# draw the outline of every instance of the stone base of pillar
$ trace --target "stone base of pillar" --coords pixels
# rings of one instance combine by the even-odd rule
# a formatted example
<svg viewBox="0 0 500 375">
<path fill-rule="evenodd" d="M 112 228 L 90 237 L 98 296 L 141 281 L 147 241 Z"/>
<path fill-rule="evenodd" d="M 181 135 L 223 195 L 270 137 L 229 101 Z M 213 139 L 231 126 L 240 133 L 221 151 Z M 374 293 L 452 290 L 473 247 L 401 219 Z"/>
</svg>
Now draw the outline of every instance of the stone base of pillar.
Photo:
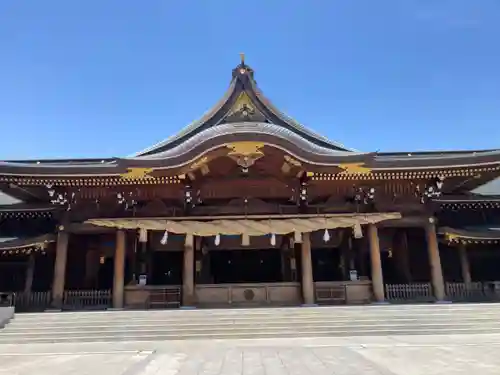
<svg viewBox="0 0 500 375">
<path fill-rule="evenodd" d="M 180 302 L 180 306 L 186 306 L 188 307 L 192 306 L 196 306 L 196 298 L 195 300 L 194 296 L 190 296 L 184 295 Z"/>
<path fill-rule="evenodd" d="M 433 303 L 438 304 L 452 304 L 452 301 L 442 300 L 440 301 L 436 301 Z"/>
<path fill-rule="evenodd" d="M 50 306 L 50 309 L 53 310 L 62 310 L 63 303 L 63 299 L 62 297 L 60 298 L 53 298 L 52 302 Z"/>
<path fill-rule="evenodd" d="M 112 308 L 107 308 L 106 311 L 122 311 L 126 309 L 122 308 L 116 308 L 110 307 Z"/>
<path fill-rule="evenodd" d="M 185 310 L 194 310 L 198 308 L 195 306 L 181 306 L 180 309 Z"/>
<path fill-rule="evenodd" d="M 317 307 L 320 305 L 316 304 L 302 304 L 301 307 Z"/>
<path fill-rule="evenodd" d="M 52 308 L 48 308 L 50 309 L 45 309 L 44 312 L 52 313 L 57 312 L 62 312 L 62 309 Z"/>
<path fill-rule="evenodd" d="M 376 302 L 372 302 L 371 305 L 388 305 L 391 303 L 387 301 L 374 301 Z"/>
</svg>

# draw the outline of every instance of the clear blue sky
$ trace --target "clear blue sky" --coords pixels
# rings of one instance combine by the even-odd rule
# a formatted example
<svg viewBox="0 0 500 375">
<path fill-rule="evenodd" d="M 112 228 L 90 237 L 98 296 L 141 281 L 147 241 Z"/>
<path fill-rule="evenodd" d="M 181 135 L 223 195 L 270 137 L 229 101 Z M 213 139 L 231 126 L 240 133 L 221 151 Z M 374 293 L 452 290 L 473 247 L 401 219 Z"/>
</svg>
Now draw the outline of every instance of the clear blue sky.
<svg viewBox="0 0 500 375">
<path fill-rule="evenodd" d="M 347 146 L 366 151 L 412 151 L 419 150 L 500 148 L 500 0 L 257 0 L 236 2 L 225 0 L 158 1 L 105 0 L 1 0 L 0 5 L 0 159 L 96 157 L 125 156 L 145 148 L 173 134 L 200 116 L 222 96 L 228 85 L 232 68 L 239 63 L 239 52 L 246 52 L 247 63 L 254 68 L 259 86 L 274 104 L 303 124 Z"/>
</svg>

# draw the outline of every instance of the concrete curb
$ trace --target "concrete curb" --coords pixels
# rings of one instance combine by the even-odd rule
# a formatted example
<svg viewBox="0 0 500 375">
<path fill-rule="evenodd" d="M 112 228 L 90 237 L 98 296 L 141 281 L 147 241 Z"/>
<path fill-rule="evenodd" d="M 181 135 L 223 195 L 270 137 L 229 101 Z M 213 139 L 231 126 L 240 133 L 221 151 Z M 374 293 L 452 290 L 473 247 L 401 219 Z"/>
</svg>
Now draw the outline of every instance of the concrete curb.
<svg viewBox="0 0 500 375">
<path fill-rule="evenodd" d="M 5 327 L 10 321 L 14 316 L 14 311 L 15 313 L 14 307 L 0 307 L 0 329 Z"/>
</svg>

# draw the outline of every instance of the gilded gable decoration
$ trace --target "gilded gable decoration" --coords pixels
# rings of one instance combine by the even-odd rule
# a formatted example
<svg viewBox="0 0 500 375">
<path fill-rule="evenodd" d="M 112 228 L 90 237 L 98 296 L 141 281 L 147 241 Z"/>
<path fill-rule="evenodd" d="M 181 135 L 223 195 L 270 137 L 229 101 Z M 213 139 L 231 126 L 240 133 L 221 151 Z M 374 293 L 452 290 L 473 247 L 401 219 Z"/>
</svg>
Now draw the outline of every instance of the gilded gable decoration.
<svg viewBox="0 0 500 375">
<path fill-rule="evenodd" d="M 299 161 L 295 159 L 288 155 L 285 155 L 284 157 L 285 161 L 293 166 L 297 167 L 301 167 L 302 165 Z"/>
<path fill-rule="evenodd" d="M 372 170 L 369 168 L 364 166 L 364 163 L 347 163 L 345 164 L 339 164 L 338 167 L 342 169 L 341 175 L 342 174 L 370 174 Z"/>
<path fill-rule="evenodd" d="M 261 112 L 257 110 L 255 105 L 245 91 L 242 91 L 239 95 L 232 106 L 227 115 L 226 121 L 231 121 L 235 122 L 240 121 L 265 121 L 265 116 Z"/>
<path fill-rule="evenodd" d="M 120 177 L 124 179 L 138 180 L 141 179 L 148 179 L 153 178 L 150 174 L 153 170 L 153 168 L 128 168 L 126 173 L 121 174 Z"/>
<path fill-rule="evenodd" d="M 208 161 L 208 157 L 206 156 L 204 156 L 190 165 L 190 170 L 194 171 L 195 170 L 199 169 L 206 165 Z"/>
<path fill-rule="evenodd" d="M 264 147 L 264 143 L 258 142 L 236 142 L 225 145 L 230 149 L 228 156 L 235 160 L 237 164 L 243 168 L 248 168 L 254 164 L 256 160 L 257 160 L 264 156 L 262 149 Z"/>
<path fill-rule="evenodd" d="M 302 165 L 299 161 L 295 159 L 288 155 L 285 155 L 284 158 L 284 162 L 281 168 L 282 173 L 287 174 L 291 172 L 292 168 L 300 168 Z"/>
</svg>

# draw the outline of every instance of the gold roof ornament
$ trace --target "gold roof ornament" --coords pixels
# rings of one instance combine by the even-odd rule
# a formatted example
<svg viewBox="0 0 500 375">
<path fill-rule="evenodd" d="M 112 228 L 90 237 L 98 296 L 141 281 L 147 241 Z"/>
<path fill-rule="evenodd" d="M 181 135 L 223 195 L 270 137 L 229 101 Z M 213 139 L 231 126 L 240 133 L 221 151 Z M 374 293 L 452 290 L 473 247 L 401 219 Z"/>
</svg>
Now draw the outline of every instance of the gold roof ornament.
<svg viewBox="0 0 500 375">
<path fill-rule="evenodd" d="M 445 233 L 445 237 L 447 242 L 456 242 L 459 238 L 459 236 L 455 234 L 450 233 L 446 232 L 448 233 Z"/>
<path fill-rule="evenodd" d="M 261 149 L 264 147 L 264 143 L 260 142 L 249 142 L 246 141 L 242 142 L 236 142 L 225 145 L 230 150 L 227 155 L 235 161 L 240 166 L 245 169 L 253 165 L 257 159 L 258 160 L 265 155 Z"/>
<path fill-rule="evenodd" d="M 284 155 L 284 158 L 286 162 L 296 167 L 299 167 L 303 165 L 297 160 L 288 155 Z"/>
<path fill-rule="evenodd" d="M 340 164 L 337 166 L 343 170 L 343 171 L 339 173 L 344 174 L 370 174 L 372 170 L 369 168 L 364 166 L 364 163 L 346 163 L 344 164 Z"/>
<path fill-rule="evenodd" d="M 153 178 L 150 174 L 153 170 L 153 168 L 128 168 L 126 173 L 121 174 L 120 177 L 124 179 L 131 179 L 135 180 L 142 179 L 146 179 Z"/>
<path fill-rule="evenodd" d="M 204 156 L 196 161 L 190 165 L 190 170 L 195 170 L 200 168 L 205 165 L 208 161 L 208 157 L 206 156 Z"/>
<path fill-rule="evenodd" d="M 229 155 L 254 156 L 255 155 L 263 156 L 265 154 L 260 150 L 264 147 L 264 143 L 259 142 L 242 141 L 244 142 L 236 142 L 228 144 L 225 146 L 231 150 L 228 154 Z"/>
<path fill-rule="evenodd" d="M 252 101 L 246 92 L 241 92 L 232 106 L 228 113 L 228 115 L 232 115 L 238 112 L 241 112 L 245 115 L 255 112 L 255 107 Z M 246 110 L 247 113 L 242 112 Z"/>
<path fill-rule="evenodd" d="M 240 53 L 240 57 L 241 65 L 245 65 L 245 53 Z"/>
</svg>

